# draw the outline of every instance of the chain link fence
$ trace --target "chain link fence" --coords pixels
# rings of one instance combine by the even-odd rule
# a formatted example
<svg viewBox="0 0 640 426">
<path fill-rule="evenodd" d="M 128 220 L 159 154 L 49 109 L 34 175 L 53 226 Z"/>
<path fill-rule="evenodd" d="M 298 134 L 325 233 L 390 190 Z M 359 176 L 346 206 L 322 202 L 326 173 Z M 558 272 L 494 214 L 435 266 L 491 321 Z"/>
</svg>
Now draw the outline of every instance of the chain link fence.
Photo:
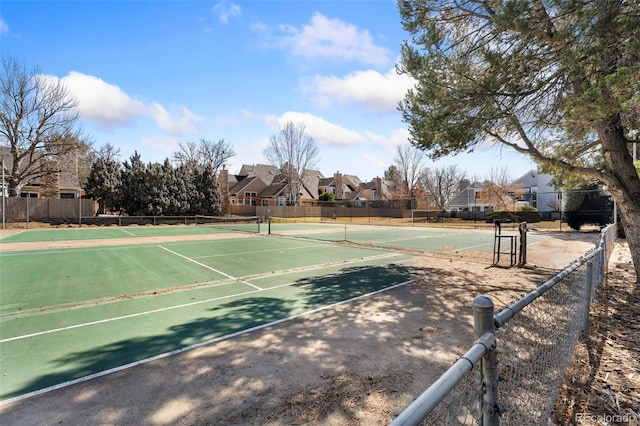
<svg viewBox="0 0 640 426">
<path fill-rule="evenodd" d="M 580 334 L 587 327 L 589 307 L 597 285 L 603 283 L 609 257 L 614 245 L 616 226 L 611 224 L 602 231 L 597 247 L 530 293 L 494 315 L 492 302 L 482 295 L 474 300 L 474 328 L 477 341 L 456 363 L 392 422 L 392 426 L 405 425 L 496 425 L 500 422 L 509 425 L 547 425 L 566 369 Z"/>
</svg>

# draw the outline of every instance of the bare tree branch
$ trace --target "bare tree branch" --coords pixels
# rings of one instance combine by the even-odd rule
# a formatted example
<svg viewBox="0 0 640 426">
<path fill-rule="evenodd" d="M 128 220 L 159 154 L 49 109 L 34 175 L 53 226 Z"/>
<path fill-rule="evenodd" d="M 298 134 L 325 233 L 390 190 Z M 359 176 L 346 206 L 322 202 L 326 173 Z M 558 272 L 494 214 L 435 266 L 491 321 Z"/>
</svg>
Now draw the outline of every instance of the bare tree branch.
<svg viewBox="0 0 640 426">
<path fill-rule="evenodd" d="M 271 136 L 269 140 L 268 146 L 263 153 L 270 163 L 280 169 L 285 178 L 289 188 L 289 195 L 290 203 L 298 205 L 301 191 L 307 172 L 316 167 L 318 158 L 318 148 L 314 139 L 306 133 L 306 128 L 304 123 L 295 124 L 291 122 L 287 122 L 284 126 L 280 128 L 279 133 Z"/>
</svg>

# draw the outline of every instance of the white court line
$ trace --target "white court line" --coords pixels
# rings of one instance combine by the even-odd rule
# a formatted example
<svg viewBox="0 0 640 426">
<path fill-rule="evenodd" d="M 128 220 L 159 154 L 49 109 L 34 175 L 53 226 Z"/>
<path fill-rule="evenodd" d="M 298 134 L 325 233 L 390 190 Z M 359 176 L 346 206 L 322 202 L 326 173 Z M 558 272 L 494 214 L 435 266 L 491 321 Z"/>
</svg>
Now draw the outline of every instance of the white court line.
<svg viewBox="0 0 640 426">
<path fill-rule="evenodd" d="M 100 320 L 64 327 L 13 337 L 0 340 L 0 343 L 2 343 L 50 334 L 99 324 L 142 316 L 150 314 L 158 313 L 181 308 L 188 307 L 200 304 L 213 302 L 238 296 L 243 296 L 269 290 L 269 289 L 283 287 L 292 285 L 294 283 L 288 283 L 278 286 L 272 287 L 265 289 L 253 290 L 245 292 L 224 296 L 178 305 L 141 312 L 127 315 Z"/>
<path fill-rule="evenodd" d="M 169 252 L 186 260 L 194 263 L 202 267 L 206 268 L 226 277 L 233 280 L 237 280 L 252 287 L 256 289 L 261 290 L 261 288 L 247 281 L 242 280 L 238 280 L 237 278 L 202 263 L 178 253 L 160 245 L 158 247 Z"/>
<path fill-rule="evenodd" d="M 298 282 L 292 282 L 275 286 L 264 288 L 260 288 L 256 286 L 256 290 L 252 290 L 235 294 L 207 299 L 199 301 L 162 308 L 116 317 L 63 327 L 9 338 L 1 339 L 0 343 L 2 343 L 34 337 L 94 325 L 152 314 L 196 305 L 200 304 L 213 302 L 239 296 L 243 296 L 285 287 L 296 284 Z M 390 256 L 376 256 L 371 258 L 358 259 L 347 263 L 355 263 L 376 258 L 382 258 Z M 235 283 L 222 283 L 214 286 L 231 285 Z M 262 276 L 273 276 L 273 273 L 266 273 Z M 366 268 L 368 269 L 376 266 L 371 266 Z M 279 275 L 287 275 L 285 273 Z"/>
<path fill-rule="evenodd" d="M 11 234 L 10 234 L 0 237 L 0 240 L 3 239 L 20 234 L 24 232 L 25 232 L 25 230 L 21 230 L 15 233 Z"/>
<path fill-rule="evenodd" d="M 492 244 L 489 242 L 478 245 L 470 246 L 457 249 L 455 248 L 452 249 L 455 250 L 460 251 L 467 250 L 475 248 L 487 246 Z"/>
<path fill-rule="evenodd" d="M 295 247 L 286 248 L 270 249 L 261 250 L 247 251 L 231 253 L 226 253 L 210 255 L 197 256 L 192 259 L 200 259 L 218 257 L 233 256 L 251 254 L 261 253 L 278 252 L 296 250 L 317 247 L 317 244 L 307 245 Z"/>
<path fill-rule="evenodd" d="M 420 239 L 444 238 L 446 238 L 451 236 L 464 235 L 468 234 L 464 232 L 459 232 L 457 233 L 446 233 L 435 235 L 426 235 L 412 236 L 400 237 L 391 239 L 375 240 L 371 241 L 372 244 L 375 244 L 389 242 L 406 241 Z"/>
<path fill-rule="evenodd" d="M 245 334 L 292 320 L 338 306 L 344 304 L 394 289 L 414 282 L 416 280 L 408 280 L 373 292 L 358 296 L 339 302 L 294 315 L 268 323 L 215 338 L 198 343 L 124 365 L 65 382 L 8 399 L 0 402 L 0 406 L 22 400 L 76 384 L 85 382 L 133 367 L 178 354 Z"/>
<path fill-rule="evenodd" d="M 109 249 L 121 251 L 122 250 L 137 249 L 143 247 L 147 247 L 151 244 L 145 244 L 133 245 L 128 243 L 124 243 L 119 245 L 94 247 L 94 248 L 87 247 L 83 248 L 78 248 L 70 247 L 62 249 L 28 249 L 15 252 L 0 252 L 0 257 L 23 256 L 33 256 L 36 250 L 38 256 L 44 255 L 66 253 L 64 254 L 72 253 L 93 252 L 91 251 L 109 250 Z M 125 239 L 118 241 L 127 241 Z"/>
<path fill-rule="evenodd" d="M 483 244 L 466 247 L 458 249 L 456 249 L 461 251 L 463 250 L 466 250 L 479 247 L 487 246 L 493 244 L 490 242 L 488 242 Z M 527 247 L 531 246 L 540 242 L 542 240 L 530 243 L 527 244 Z"/>
<path fill-rule="evenodd" d="M 149 246 L 153 244 L 140 244 L 132 245 L 124 242 L 121 245 L 94 247 L 75 248 L 71 247 L 63 249 L 44 249 L 38 250 L 38 255 L 43 255 L 65 253 L 73 253 L 88 252 L 113 249 L 111 250 L 137 249 Z M 296 250 L 316 247 L 316 243 L 311 245 L 307 245 L 295 247 L 274 249 L 258 251 L 246 251 L 233 253 L 199 256 L 193 258 L 196 259 L 200 259 L 212 257 L 220 257 L 234 255 L 241 255 L 265 252 L 273 252 L 291 250 Z M 0 257 L 21 256 L 33 256 L 33 250 L 24 250 L 27 252 L 2 252 L 1 250 L 2 246 L 0 244 Z M 191 245 L 200 244 L 207 244 L 211 241 L 189 241 L 187 242 L 182 242 L 178 245 L 183 245 L 187 244 Z M 218 241 L 227 241 L 225 240 L 215 240 Z"/>
<path fill-rule="evenodd" d="M 125 233 L 130 235 L 131 236 L 136 237 L 136 235 L 122 228 L 119 228 L 121 231 Z"/>
</svg>

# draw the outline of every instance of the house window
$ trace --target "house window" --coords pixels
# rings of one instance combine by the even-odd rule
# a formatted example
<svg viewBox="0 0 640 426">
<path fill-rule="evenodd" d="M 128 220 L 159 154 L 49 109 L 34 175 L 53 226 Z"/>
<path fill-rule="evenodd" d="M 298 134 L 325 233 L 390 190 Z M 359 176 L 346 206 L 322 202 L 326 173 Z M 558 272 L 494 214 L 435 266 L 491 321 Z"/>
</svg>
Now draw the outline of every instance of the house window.
<svg viewBox="0 0 640 426">
<path fill-rule="evenodd" d="M 277 206 L 285 206 L 287 205 L 287 201 L 286 197 L 282 196 L 279 196 L 277 199 Z"/>
<path fill-rule="evenodd" d="M 72 192 L 61 192 L 60 194 L 60 198 L 63 199 L 72 199 L 76 198 L 76 194 Z"/>
<path fill-rule="evenodd" d="M 38 193 L 30 192 L 21 192 L 20 196 L 22 197 L 20 198 L 38 198 Z"/>
<path fill-rule="evenodd" d="M 245 191 L 245 197 L 256 197 L 257 195 L 257 193 L 252 191 Z"/>
<path fill-rule="evenodd" d="M 269 201 L 268 199 L 264 199 L 261 201 L 261 205 L 264 206 L 269 206 Z"/>
</svg>

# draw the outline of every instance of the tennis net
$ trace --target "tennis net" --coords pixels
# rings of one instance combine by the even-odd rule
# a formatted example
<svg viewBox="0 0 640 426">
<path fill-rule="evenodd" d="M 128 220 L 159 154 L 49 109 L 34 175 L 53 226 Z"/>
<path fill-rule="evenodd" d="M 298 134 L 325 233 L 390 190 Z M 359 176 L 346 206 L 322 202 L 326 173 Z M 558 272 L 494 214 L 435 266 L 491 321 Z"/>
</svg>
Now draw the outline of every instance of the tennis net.
<svg viewBox="0 0 640 426">
<path fill-rule="evenodd" d="M 406 250 L 415 252 L 446 255 L 450 257 L 476 259 L 483 261 L 491 261 L 494 245 L 494 230 L 490 228 L 475 229 L 420 226 L 412 226 L 333 222 L 316 222 L 291 218 L 271 217 L 268 224 L 269 230 L 262 230 L 272 235 L 286 236 L 292 238 L 303 238 L 333 242 L 342 242 L 386 249 Z"/>
<path fill-rule="evenodd" d="M 258 216 L 216 216 L 196 215 L 195 219 L 196 225 L 221 230 L 222 232 L 226 231 L 233 232 L 239 232 L 260 233 L 260 226 L 261 218 Z"/>
</svg>

